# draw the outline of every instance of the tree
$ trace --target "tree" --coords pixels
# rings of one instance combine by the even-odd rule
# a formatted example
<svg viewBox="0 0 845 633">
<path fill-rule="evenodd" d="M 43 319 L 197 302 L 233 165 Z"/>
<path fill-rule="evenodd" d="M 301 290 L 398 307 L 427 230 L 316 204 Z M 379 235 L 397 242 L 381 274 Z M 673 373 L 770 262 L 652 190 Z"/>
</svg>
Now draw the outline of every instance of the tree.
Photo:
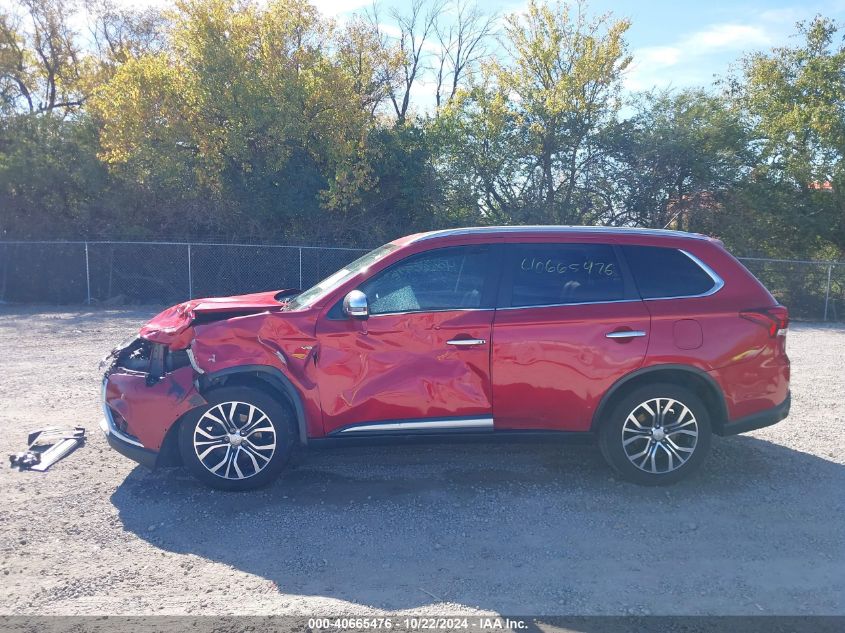
<svg viewBox="0 0 845 633">
<path fill-rule="evenodd" d="M 600 214 L 594 206 L 602 200 L 595 194 L 593 176 L 606 156 L 599 142 L 602 130 L 615 123 L 619 107 L 622 74 L 629 63 L 624 37 L 628 21 L 613 21 L 608 14 L 588 20 L 583 5 L 541 5 L 532 0 L 525 14 L 507 17 L 504 44 L 510 55 L 511 62 L 493 61 L 486 67 L 484 78 L 446 109 L 444 125 L 460 132 L 449 150 L 458 154 L 450 161 L 469 165 L 476 171 L 467 179 L 478 187 L 475 194 L 485 216 L 508 222 L 574 223 L 588 221 Z"/>
<path fill-rule="evenodd" d="M 120 200 L 112 200 L 108 206 L 109 180 L 105 166 L 97 159 L 96 128 L 90 119 L 79 117 L 70 121 L 51 116 L 31 116 L 19 114 L 0 119 L 0 236 L 33 239 L 48 237 L 78 237 L 92 234 L 92 227 L 114 228 L 114 223 L 107 216 L 108 211 L 120 218 Z"/>
<path fill-rule="evenodd" d="M 736 252 L 827 258 L 845 253 L 845 51 L 840 24 L 820 17 L 798 27 L 800 42 L 747 56 L 720 92 L 702 89 L 635 95 L 624 94 L 621 81 L 630 61 L 625 40 L 628 21 L 588 13 L 585 3 L 530 1 L 524 12 L 499 21 L 470 0 L 416 0 L 383 23 L 374 9 L 339 24 L 321 15 L 307 0 L 178 0 L 172 11 L 130 10 L 104 0 L 14 0 L 0 8 L 0 231 L 9 236 L 212 238 L 371 244 L 411 231 L 463 224 L 574 223 L 672 227 L 720 235 Z M 493 28 L 500 32 L 500 46 L 493 50 Z"/>
<path fill-rule="evenodd" d="M 426 48 L 435 34 L 437 21 L 444 9 L 447 0 L 411 0 L 410 10 L 406 13 L 396 9 L 391 10 L 391 15 L 395 22 L 398 30 L 397 40 L 401 56 L 401 83 L 391 91 L 391 100 L 399 123 L 403 123 L 406 119 L 411 101 L 411 94 L 414 84 L 418 82 L 425 69 Z"/>
<path fill-rule="evenodd" d="M 70 25 L 72 7 L 60 0 L 21 0 L 22 15 L 0 10 L 0 94 L 4 110 L 36 114 L 55 111 L 71 111 L 79 109 L 87 96 L 86 74 L 89 70 L 75 31 Z"/>
<path fill-rule="evenodd" d="M 842 26 L 831 20 L 817 16 L 811 23 L 798 23 L 798 33 L 804 39 L 801 46 L 775 48 L 771 52 L 752 54 L 743 60 L 740 75 L 729 84 L 731 92 L 754 125 L 753 147 L 759 151 L 759 163 L 751 181 L 751 190 L 766 191 L 766 204 L 775 201 L 770 194 L 777 190 L 778 206 L 759 207 L 761 212 L 790 227 L 793 236 L 788 243 L 804 250 L 821 247 L 818 238 L 832 242 L 842 251 L 845 247 L 845 171 L 842 160 L 845 149 L 845 47 L 842 42 Z M 803 246 L 794 244 L 795 232 L 804 237 Z"/>
<path fill-rule="evenodd" d="M 432 141 L 437 149 L 437 166 L 441 174 L 447 204 L 457 216 L 472 219 L 466 224 L 479 223 L 507 224 L 532 217 L 533 209 L 527 191 L 531 184 L 525 173 L 525 149 L 519 114 L 488 71 L 479 83 L 469 90 L 459 91 L 455 100 L 443 109 L 432 125 Z"/>
<path fill-rule="evenodd" d="M 163 51 L 166 44 L 165 33 L 167 21 L 164 14 L 155 8 L 146 8 L 139 10 L 131 10 L 119 6 L 112 0 L 86 0 L 86 8 L 91 17 L 90 27 L 100 62 L 109 68 L 114 68 L 134 58 L 149 54 L 155 54 Z"/>
<path fill-rule="evenodd" d="M 488 54 L 486 45 L 492 33 L 496 20 L 496 15 L 484 15 L 476 4 L 470 4 L 464 0 L 457 0 L 454 6 L 455 19 L 447 25 L 435 23 L 435 29 L 440 46 L 437 56 L 435 102 L 437 109 L 453 100 L 466 75 L 474 71 L 480 62 Z"/>
<path fill-rule="evenodd" d="M 400 82 L 400 72 L 403 62 L 402 54 L 398 47 L 390 43 L 387 38 L 373 21 L 359 15 L 353 15 L 337 36 L 337 58 L 339 65 L 353 78 L 354 90 L 358 96 L 360 107 L 372 116 L 391 98 Z"/>
<path fill-rule="evenodd" d="M 714 214 L 718 213 L 737 186 L 748 175 L 753 164 L 753 158 L 748 148 L 749 132 L 741 113 L 721 97 L 695 88 L 678 92 L 657 92 L 641 95 L 636 104 L 636 113 L 629 119 L 609 131 L 604 144 L 614 151 L 613 173 L 607 175 L 615 181 L 617 198 L 612 205 L 616 211 L 608 220 L 614 224 L 633 224 L 639 226 L 690 230 L 705 226 L 714 230 Z"/>
<path fill-rule="evenodd" d="M 276 0 L 265 5 L 236 3 L 232 0 L 183 0 L 167 31 L 168 46 L 160 52 L 128 59 L 100 91 L 91 106 L 102 124 L 102 156 L 115 173 L 124 173 L 129 180 L 169 191 L 180 201 L 209 200 L 206 213 L 199 219 L 202 230 L 252 239 L 265 234 L 268 226 L 292 239 L 349 239 L 343 226 L 359 216 L 365 195 L 379 182 L 371 162 L 379 157 L 368 148 L 378 108 L 384 103 L 399 65 L 394 50 L 383 47 L 377 32 L 358 19 L 338 30 L 304 0 Z"/>
</svg>

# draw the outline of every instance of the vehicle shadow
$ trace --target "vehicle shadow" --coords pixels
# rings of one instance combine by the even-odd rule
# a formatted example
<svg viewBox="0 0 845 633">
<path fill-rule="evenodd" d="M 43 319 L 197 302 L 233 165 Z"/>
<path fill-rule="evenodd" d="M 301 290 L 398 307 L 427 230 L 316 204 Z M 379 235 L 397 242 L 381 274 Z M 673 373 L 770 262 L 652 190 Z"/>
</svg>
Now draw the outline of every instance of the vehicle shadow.
<svg viewBox="0 0 845 633">
<path fill-rule="evenodd" d="M 755 437 L 715 438 L 712 455 L 698 474 L 671 488 L 641 488 L 613 478 L 594 447 L 547 444 L 363 447 L 317 451 L 300 456 L 272 487 L 249 493 L 220 493 L 203 488 L 179 468 L 153 473 L 137 467 L 111 497 L 124 528 L 164 550 L 195 555 L 273 581 L 281 593 L 325 597 L 388 610 L 411 609 L 443 601 L 501 613 L 572 614 L 748 614 L 800 613 L 805 596 L 831 613 L 845 613 L 845 494 L 845 466 Z"/>
</svg>

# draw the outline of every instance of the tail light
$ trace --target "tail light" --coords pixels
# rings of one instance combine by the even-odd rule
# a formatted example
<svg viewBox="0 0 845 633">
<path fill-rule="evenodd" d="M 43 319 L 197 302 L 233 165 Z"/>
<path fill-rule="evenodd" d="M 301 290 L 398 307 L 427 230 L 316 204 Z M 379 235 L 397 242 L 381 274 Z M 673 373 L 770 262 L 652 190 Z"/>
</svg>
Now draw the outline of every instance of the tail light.
<svg viewBox="0 0 845 633">
<path fill-rule="evenodd" d="M 741 311 L 739 316 L 766 328 L 770 337 L 773 338 L 786 335 L 789 323 L 789 317 L 787 308 L 783 306 L 779 305 L 767 308 L 751 309 Z"/>
</svg>

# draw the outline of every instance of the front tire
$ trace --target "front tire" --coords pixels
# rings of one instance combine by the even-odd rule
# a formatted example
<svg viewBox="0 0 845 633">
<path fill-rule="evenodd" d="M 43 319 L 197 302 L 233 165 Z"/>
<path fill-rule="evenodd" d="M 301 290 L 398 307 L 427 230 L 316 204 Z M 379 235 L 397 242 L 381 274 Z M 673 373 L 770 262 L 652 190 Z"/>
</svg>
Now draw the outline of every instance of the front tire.
<svg viewBox="0 0 845 633">
<path fill-rule="evenodd" d="M 599 430 L 599 444 L 603 455 L 611 467 L 626 480 L 643 485 L 665 485 L 674 483 L 688 476 L 700 466 L 709 450 L 712 436 L 709 412 L 701 400 L 691 390 L 669 383 L 647 385 L 638 388 L 617 402 Z"/>
<path fill-rule="evenodd" d="M 268 484 L 278 476 L 288 460 L 293 446 L 292 419 L 289 409 L 264 392 L 255 388 L 238 386 L 215 389 L 207 394 L 207 404 L 182 422 L 179 431 L 179 448 L 185 465 L 192 474 L 205 484 L 218 489 L 232 491 L 251 490 Z"/>
</svg>

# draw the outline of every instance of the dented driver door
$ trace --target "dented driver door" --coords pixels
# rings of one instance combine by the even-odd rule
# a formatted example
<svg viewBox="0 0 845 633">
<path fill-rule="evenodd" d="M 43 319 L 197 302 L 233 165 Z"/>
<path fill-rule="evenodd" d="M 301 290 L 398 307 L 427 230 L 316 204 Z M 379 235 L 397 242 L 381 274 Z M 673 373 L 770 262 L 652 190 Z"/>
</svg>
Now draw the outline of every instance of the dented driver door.
<svg viewBox="0 0 845 633">
<path fill-rule="evenodd" d="M 335 318 L 323 317 L 318 324 L 317 335 L 319 343 L 318 381 L 325 434 L 348 436 L 415 433 L 482 432 L 493 430 L 490 361 L 494 284 L 488 244 L 444 248 L 418 253 L 395 263 L 358 286 L 368 297 L 370 316 L 364 320 L 351 319 L 334 310 Z"/>
</svg>

